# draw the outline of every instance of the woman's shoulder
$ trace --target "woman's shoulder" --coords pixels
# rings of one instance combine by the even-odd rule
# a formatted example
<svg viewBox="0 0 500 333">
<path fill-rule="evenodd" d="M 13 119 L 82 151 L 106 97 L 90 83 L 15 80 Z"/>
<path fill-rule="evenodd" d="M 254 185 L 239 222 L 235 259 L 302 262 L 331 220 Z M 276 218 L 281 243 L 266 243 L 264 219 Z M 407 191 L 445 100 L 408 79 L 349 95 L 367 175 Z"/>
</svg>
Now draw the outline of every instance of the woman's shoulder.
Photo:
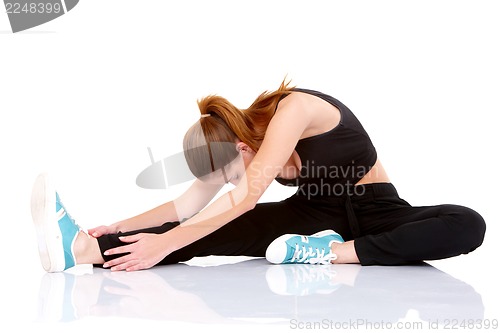
<svg viewBox="0 0 500 333">
<path fill-rule="evenodd" d="M 310 98 L 314 98 L 313 96 L 309 96 L 304 93 L 296 91 L 292 91 L 278 103 L 275 113 L 275 116 L 281 114 L 286 114 L 295 118 L 299 118 L 304 120 L 311 116 L 310 112 L 312 103 L 315 101 Z"/>
<path fill-rule="evenodd" d="M 304 122 L 306 125 L 300 139 L 323 133 L 330 130 L 338 125 L 341 119 L 341 114 L 339 109 L 332 103 L 318 95 L 322 93 L 314 91 L 302 89 L 293 91 L 279 103 L 276 114 L 281 114 L 295 118 L 298 121 Z"/>
<path fill-rule="evenodd" d="M 302 90 L 291 90 L 286 96 L 281 99 L 277 107 L 276 111 L 283 109 L 290 108 L 305 107 L 311 103 L 311 101 L 314 101 L 315 97 Z"/>
</svg>

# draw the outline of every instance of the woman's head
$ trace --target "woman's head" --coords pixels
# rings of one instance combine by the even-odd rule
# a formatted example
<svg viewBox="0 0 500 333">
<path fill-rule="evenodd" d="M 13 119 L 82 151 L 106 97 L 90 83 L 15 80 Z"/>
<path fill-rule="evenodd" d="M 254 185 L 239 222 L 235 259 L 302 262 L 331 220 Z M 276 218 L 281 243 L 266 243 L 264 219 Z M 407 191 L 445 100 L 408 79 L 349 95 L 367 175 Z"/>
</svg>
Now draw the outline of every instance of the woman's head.
<svg viewBox="0 0 500 333">
<path fill-rule="evenodd" d="M 225 172 L 226 167 L 240 156 L 240 152 L 248 153 L 252 156 L 257 152 L 262 142 L 268 125 L 276 109 L 278 102 L 292 90 L 283 82 L 278 90 L 270 93 L 266 92 L 262 93 L 248 109 L 240 110 L 224 98 L 216 95 L 207 96 L 197 102 L 201 113 L 200 119 L 188 130 L 184 138 L 184 153 L 188 166 L 195 177 L 201 178 L 218 171 L 224 173 L 224 178 L 228 181 Z M 248 154 L 242 157 L 248 165 Z"/>
<path fill-rule="evenodd" d="M 227 117 L 235 118 L 241 116 L 238 110 L 223 98 L 216 96 L 209 96 L 197 102 L 201 113 L 200 119 L 186 133 L 184 139 L 184 152 L 189 168 L 195 177 L 201 178 L 223 168 L 238 157 L 238 152 L 236 145 L 239 140 L 237 136 L 234 132 L 228 125 Z M 240 118 L 238 122 L 244 122 Z"/>
</svg>

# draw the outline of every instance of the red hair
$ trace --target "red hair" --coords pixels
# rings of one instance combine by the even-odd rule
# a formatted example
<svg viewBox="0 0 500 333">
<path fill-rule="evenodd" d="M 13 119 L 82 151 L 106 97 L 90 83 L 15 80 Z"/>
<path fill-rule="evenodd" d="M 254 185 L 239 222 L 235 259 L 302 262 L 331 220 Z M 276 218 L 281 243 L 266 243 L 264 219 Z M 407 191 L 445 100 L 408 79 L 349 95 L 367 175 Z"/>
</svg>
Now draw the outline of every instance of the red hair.
<svg viewBox="0 0 500 333">
<path fill-rule="evenodd" d="M 216 170 L 231 162 L 238 155 L 235 148 L 227 149 L 227 143 L 235 143 L 239 140 L 245 143 L 253 150 L 257 152 L 264 138 L 268 126 L 277 108 L 279 101 L 290 93 L 294 87 L 289 87 L 289 83 L 284 80 L 277 90 L 270 92 L 266 91 L 259 95 L 247 109 L 238 109 L 225 98 L 215 95 L 206 96 L 197 102 L 201 115 L 200 120 L 188 130 L 184 138 L 184 152 L 188 165 L 195 176 L 200 177 Z M 226 147 L 222 147 L 220 143 L 225 143 Z"/>
</svg>

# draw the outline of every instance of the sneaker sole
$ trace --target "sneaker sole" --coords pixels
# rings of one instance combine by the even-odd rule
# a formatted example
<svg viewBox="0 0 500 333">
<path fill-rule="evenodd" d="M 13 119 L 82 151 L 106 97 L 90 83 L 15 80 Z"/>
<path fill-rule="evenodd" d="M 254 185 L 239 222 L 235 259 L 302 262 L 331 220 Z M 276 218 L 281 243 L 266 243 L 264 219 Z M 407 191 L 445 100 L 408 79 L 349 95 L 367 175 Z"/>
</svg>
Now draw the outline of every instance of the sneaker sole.
<svg viewBox="0 0 500 333">
<path fill-rule="evenodd" d="M 44 269 L 48 272 L 56 272 L 64 270 L 64 265 L 65 261 L 62 246 L 62 235 L 60 231 L 56 214 L 56 192 L 49 178 L 48 174 L 40 174 L 34 183 L 31 200 L 31 212 L 37 235 L 38 247 L 41 263 Z"/>
</svg>

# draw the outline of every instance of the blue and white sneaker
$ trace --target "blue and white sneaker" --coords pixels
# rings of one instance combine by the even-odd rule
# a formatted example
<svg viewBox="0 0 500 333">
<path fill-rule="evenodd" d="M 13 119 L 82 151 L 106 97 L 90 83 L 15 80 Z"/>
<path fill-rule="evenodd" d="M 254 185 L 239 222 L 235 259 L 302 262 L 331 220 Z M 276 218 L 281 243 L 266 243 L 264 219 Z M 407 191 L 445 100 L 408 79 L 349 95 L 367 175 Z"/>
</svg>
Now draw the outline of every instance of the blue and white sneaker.
<svg viewBox="0 0 500 333">
<path fill-rule="evenodd" d="M 53 187 L 48 174 L 40 174 L 34 183 L 31 200 L 31 211 L 36 230 L 40 257 L 43 268 L 48 272 L 60 272 L 76 265 L 75 256 L 73 252 L 73 246 L 78 234 L 81 229 L 70 216 L 61 201 L 58 194 Z"/>
<path fill-rule="evenodd" d="M 266 258 L 270 263 L 277 264 L 301 263 L 308 264 L 329 264 L 338 257 L 331 251 L 331 243 L 343 243 L 344 241 L 340 235 L 332 230 L 325 230 L 309 236 L 305 236 L 294 234 L 286 234 L 279 237 L 272 242 L 268 247 L 266 251 Z"/>
</svg>

